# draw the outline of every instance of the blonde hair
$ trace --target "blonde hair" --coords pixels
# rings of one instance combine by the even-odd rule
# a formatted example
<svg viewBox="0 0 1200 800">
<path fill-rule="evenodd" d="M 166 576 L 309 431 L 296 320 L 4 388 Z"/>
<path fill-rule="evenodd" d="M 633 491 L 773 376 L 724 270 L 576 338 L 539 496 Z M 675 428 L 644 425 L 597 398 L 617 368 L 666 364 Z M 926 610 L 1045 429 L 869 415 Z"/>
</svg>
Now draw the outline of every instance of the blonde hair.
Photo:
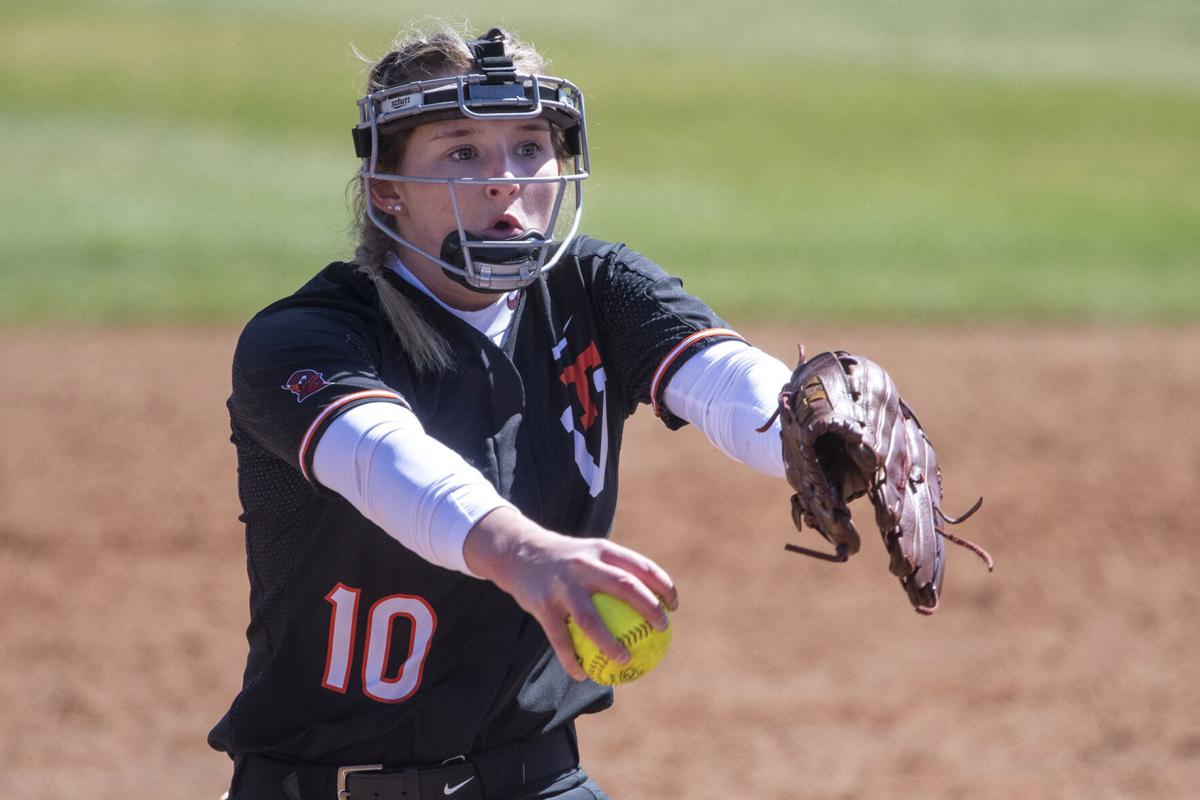
<svg viewBox="0 0 1200 800">
<path fill-rule="evenodd" d="M 409 299 L 387 280 L 387 254 L 397 247 L 396 242 L 370 219 L 367 213 L 370 200 L 361 176 L 357 175 L 348 188 L 351 193 L 358 238 L 355 257 L 358 268 L 374 282 L 385 314 L 401 345 L 419 372 L 436 372 L 446 370 L 451 364 L 450 350 L 441 334 L 425 320 Z M 413 28 L 398 35 L 387 54 L 370 66 L 366 94 L 414 81 L 469 73 L 475 62 L 467 42 L 471 37 L 445 25 L 426 32 Z M 505 33 L 505 51 L 522 73 L 542 73 L 548 63 L 535 49 Z M 385 128 L 381 137 L 378 165 L 383 170 L 397 168 L 403 157 L 409 133 L 401 130 L 388 136 Z M 389 216 L 384 223 L 392 227 L 395 223 Z"/>
</svg>

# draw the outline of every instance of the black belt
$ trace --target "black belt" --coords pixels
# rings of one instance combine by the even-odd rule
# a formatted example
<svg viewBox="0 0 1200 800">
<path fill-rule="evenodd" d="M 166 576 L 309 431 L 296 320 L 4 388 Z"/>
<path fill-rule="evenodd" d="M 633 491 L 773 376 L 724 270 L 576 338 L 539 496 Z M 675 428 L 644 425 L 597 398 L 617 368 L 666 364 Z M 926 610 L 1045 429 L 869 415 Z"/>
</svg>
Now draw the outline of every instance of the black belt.
<svg viewBox="0 0 1200 800">
<path fill-rule="evenodd" d="M 476 800 L 513 795 L 525 786 L 554 779 L 578 767 L 578 749 L 573 724 L 568 724 L 537 739 L 512 743 L 470 755 L 454 757 L 441 764 L 407 768 L 393 768 L 378 764 L 331 766 L 289 761 L 262 755 L 248 755 L 237 759 L 235 780 L 230 800 L 289 797 L 294 800 Z"/>
</svg>

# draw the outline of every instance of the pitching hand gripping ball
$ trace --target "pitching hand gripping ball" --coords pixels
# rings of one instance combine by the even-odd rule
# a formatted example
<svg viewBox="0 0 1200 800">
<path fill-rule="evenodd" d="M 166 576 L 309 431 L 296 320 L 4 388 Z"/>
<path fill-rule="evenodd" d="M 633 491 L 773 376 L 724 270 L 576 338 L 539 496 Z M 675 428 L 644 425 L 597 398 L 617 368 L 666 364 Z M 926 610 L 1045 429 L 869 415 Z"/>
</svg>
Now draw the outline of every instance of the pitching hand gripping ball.
<svg viewBox="0 0 1200 800">
<path fill-rule="evenodd" d="M 568 618 L 568 628 L 578 661 L 592 680 L 603 685 L 615 685 L 631 682 L 651 671 L 665 656 L 671 640 L 672 630 L 670 626 L 664 631 L 658 632 L 639 614 L 625 603 L 609 595 L 598 593 L 591 597 L 605 625 L 618 641 L 624 645 L 631 654 L 630 660 L 624 665 L 605 656 L 572 619 Z"/>
</svg>

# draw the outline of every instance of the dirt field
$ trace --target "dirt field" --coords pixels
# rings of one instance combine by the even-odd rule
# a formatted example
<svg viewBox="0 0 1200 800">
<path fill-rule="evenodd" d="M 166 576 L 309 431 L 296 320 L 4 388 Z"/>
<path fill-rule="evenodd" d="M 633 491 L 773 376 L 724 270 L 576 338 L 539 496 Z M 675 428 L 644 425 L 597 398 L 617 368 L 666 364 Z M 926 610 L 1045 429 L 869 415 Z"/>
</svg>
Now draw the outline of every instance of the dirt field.
<svg viewBox="0 0 1200 800">
<path fill-rule="evenodd" d="M 682 589 L 673 650 L 656 674 L 619 692 L 616 709 L 581 723 L 586 765 L 615 798 L 1179 798 L 1200 796 L 1200 545 L 1194 508 L 1200 489 L 1200 330 L 804 330 L 809 349 L 838 346 L 870 354 L 888 367 L 932 434 L 946 475 L 946 510 L 961 511 L 982 493 L 985 508 L 960 531 L 990 548 L 998 566 L 992 575 L 966 550 L 951 549 L 942 608 L 929 620 L 911 612 L 876 538 L 848 565 L 831 565 L 784 553 L 791 531 L 785 486 L 726 461 L 693 430 L 668 435 L 645 411 L 633 419 L 623 467 L 623 503 L 615 536 L 666 565 Z M 229 761 L 206 747 L 205 736 L 238 687 L 245 655 L 246 579 L 225 408 L 233 331 L 0 332 L 0 406 L 0 580 L 9 598 L 0 617 L 0 797 L 123 799 L 137 797 L 215 800 L 228 783 Z M 755 330 L 755 342 L 790 362 L 797 332 Z"/>
</svg>

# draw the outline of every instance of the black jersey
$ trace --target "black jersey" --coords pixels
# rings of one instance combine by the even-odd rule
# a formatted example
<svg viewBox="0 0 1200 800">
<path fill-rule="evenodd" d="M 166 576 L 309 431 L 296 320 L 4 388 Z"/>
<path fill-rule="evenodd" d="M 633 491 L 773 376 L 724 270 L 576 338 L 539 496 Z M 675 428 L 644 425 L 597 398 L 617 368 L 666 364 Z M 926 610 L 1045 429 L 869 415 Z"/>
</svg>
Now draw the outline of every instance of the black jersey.
<svg viewBox="0 0 1200 800">
<path fill-rule="evenodd" d="M 251 598 L 249 653 L 242 690 L 210 735 L 210 745 L 235 755 L 262 752 L 318 763 L 424 764 L 530 737 L 612 704 L 611 688 L 568 678 L 535 620 L 494 584 L 433 565 L 402 546 L 310 475 L 314 444 L 334 417 L 361 402 L 395 402 L 413 409 L 427 433 L 459 453 L 529 518 L 554 531 L 576 536 L 607 537 L 614 517 L 622 426 L 639 404 L 653 402 L 668 426 L 682 426 L 655 398 L 686 355 L 718 339 L 736 337 L 712 311 L 649 260 L 624 247 L 580 237 L 556 267 L 522 293 L 504 349 L 392 273 L 389 279 L 445 337 L 453 352 L 453 367 L 433 377 L 415 372 L 383 316 L 374 284 L 351 264 L 333 263 L 291 296 L 269 306 L 249 321 L 237 345 L 229 407 L 246 539 Z"/>
</svg>

